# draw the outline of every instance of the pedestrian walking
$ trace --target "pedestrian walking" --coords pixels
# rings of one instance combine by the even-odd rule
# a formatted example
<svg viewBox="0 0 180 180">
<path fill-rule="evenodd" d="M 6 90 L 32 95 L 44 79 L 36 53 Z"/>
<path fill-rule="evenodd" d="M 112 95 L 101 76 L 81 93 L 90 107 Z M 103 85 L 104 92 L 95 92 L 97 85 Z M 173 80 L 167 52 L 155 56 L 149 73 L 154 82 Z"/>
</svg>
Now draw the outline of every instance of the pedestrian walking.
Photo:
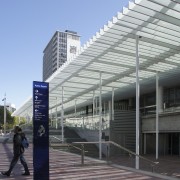
<svg viewBox="0 0 180 180">
<path fill-rule="evenodd" d="M 20 158 L 20 161 L 23 166 L 25 171 L 22 175 L 28 176 L 29 174 L 30 176 L 30 173 L 25 159 L 23 155 L 24 151 L 24 148 L 21 143 L 22 141 L 22 130 L 19 126 L 15 126 L 14 129 L 13 146 L 13 158 L 10 164 L 9 170 L 4 172 L 1 172 L 1 174 L 6 176 L 10 176 L 11 173 L 14 167 Z"/>
</svg>

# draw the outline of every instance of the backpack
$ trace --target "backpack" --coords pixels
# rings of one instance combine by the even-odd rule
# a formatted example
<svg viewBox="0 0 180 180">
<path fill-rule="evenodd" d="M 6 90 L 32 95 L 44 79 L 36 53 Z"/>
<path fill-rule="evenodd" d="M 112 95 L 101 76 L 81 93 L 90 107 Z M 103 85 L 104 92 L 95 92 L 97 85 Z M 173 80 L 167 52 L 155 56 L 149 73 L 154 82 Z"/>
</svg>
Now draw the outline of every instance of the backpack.
<svg viewBox="0 0 180 180">
<path fill-rule="evenodd" d="M 29 147 L 29 143 L 26 137 L 23 137 L 21 143 L 21 144 L 24 148 L 28 148 Z"/>
</svg>

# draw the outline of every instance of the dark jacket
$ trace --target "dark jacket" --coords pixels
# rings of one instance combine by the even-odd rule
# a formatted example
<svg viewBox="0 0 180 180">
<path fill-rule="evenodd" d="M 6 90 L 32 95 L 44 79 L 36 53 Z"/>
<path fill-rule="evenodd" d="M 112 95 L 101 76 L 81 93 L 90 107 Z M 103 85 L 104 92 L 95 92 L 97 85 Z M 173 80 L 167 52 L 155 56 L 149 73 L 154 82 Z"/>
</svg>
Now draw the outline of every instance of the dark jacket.
<svg viewBox="0 0 180 180">
<path fill-rule="evenodd" d="M 22 138 L 20 134 L 18 133 L 16 133 L 13 138 L 13 149 L 14 155 L 18 156 L 22 154 L 24 151 L 24 150 L 21 144 Z"/>
</svg>

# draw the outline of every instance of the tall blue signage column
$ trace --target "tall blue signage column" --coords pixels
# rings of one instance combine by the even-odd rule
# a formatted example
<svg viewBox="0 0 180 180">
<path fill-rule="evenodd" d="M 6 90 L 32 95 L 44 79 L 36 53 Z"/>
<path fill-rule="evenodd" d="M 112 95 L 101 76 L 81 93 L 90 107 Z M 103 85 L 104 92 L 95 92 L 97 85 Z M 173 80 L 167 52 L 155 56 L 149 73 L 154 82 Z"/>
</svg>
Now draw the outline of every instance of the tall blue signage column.
<svg viewBox="0 0 180 180">
<path fill-rule="evenodd" d="M 41 82 L 33 81 L 33 158 L 34 176 L 34 180 L 49 180 L 49 84 L 44 82 Z"/>
</svg>

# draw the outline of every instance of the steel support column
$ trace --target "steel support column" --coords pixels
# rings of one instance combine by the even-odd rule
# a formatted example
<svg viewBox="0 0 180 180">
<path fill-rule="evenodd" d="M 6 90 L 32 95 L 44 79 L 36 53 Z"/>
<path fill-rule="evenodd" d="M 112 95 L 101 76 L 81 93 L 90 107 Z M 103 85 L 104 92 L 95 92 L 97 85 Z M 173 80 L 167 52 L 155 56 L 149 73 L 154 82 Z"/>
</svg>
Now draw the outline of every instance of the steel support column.
<svg viewBox="0 0 180 180">
<path fill-rule="evenodd" d="M 98 105 L 97 101 L 97 97 L 95 98 L 96 102 L 95 100 L 96 106 L 95 104 L 96 110 L 96 116 L 97 114 L 97 109 Z"/>
<path fill-rule="evenodd" d="M 99 81 L 100 79 L 99 84 L 99 159 L 102 159 L 102 101 L 101 97 L 102 93 L 102 74 L 100 71 L 100 77 Z"/>
<path fill-rule="evenodd" d="M 93 130 L 95 127 L 94 122 L 95 108 L 95 91 L 93 91 L 93 101 L 92 114 L 92 124 L 93 128 L 92 126 Z"/>
<path fill-rule="evenodd" d="M 111 120 L 114 120 L 114 87 L 112 87 L 112 108 L 111 106 L 112 110 L 110 111 L 112 111 Z"/>
<path fill-rule="evenodd" d="M 4 136 L 6 133 L 6 94 L 5 94 L 3 99 L 4 103 Z"/>
<path fill-rule="evenodd" d="M 56 130 L 58 127 L 58 122 L 57 109 L 57 96 L 56 98 Z"/>
<path fill-rule="evenodd" d="M 156 76 L 156 159 L 158 159 L 158 155 L 159 143 L 159 74 L 157 71 Z"/>
<path fill-rule="evenodd" d="M 94 118 L 95 110 L 94 112 L 95 108 L 95 91 L 93 91 L 93 108 L 92 109 L 93 113 L 91 114 L 93 114 L 93 118 Z"/>
<path fill-rule="evenodd" d="M 62 138 L 62 142 L 64 142 L 64 122 L 63 124 L 64 114 L 63 104 L 64 92 L 64 88 L 62 85 L 62 96 L 61 109 L 61 124 Z"/>
<path fill-rule="evenodd" d="M 76 103 L 76 98 L 75 101 L 75 120 L 77 116 L 77 112 Z"/>
<path fill-rule="evenodd" d="M 139 84 L 139 36 L 136 36 L 136 154 L 139 155 L 139 97 L 140 93 Z M 136 160 L 135 167 L 137 169 L 139 169 L 139 158 L 140 157 L 136 156 Z"/>
</svg>

